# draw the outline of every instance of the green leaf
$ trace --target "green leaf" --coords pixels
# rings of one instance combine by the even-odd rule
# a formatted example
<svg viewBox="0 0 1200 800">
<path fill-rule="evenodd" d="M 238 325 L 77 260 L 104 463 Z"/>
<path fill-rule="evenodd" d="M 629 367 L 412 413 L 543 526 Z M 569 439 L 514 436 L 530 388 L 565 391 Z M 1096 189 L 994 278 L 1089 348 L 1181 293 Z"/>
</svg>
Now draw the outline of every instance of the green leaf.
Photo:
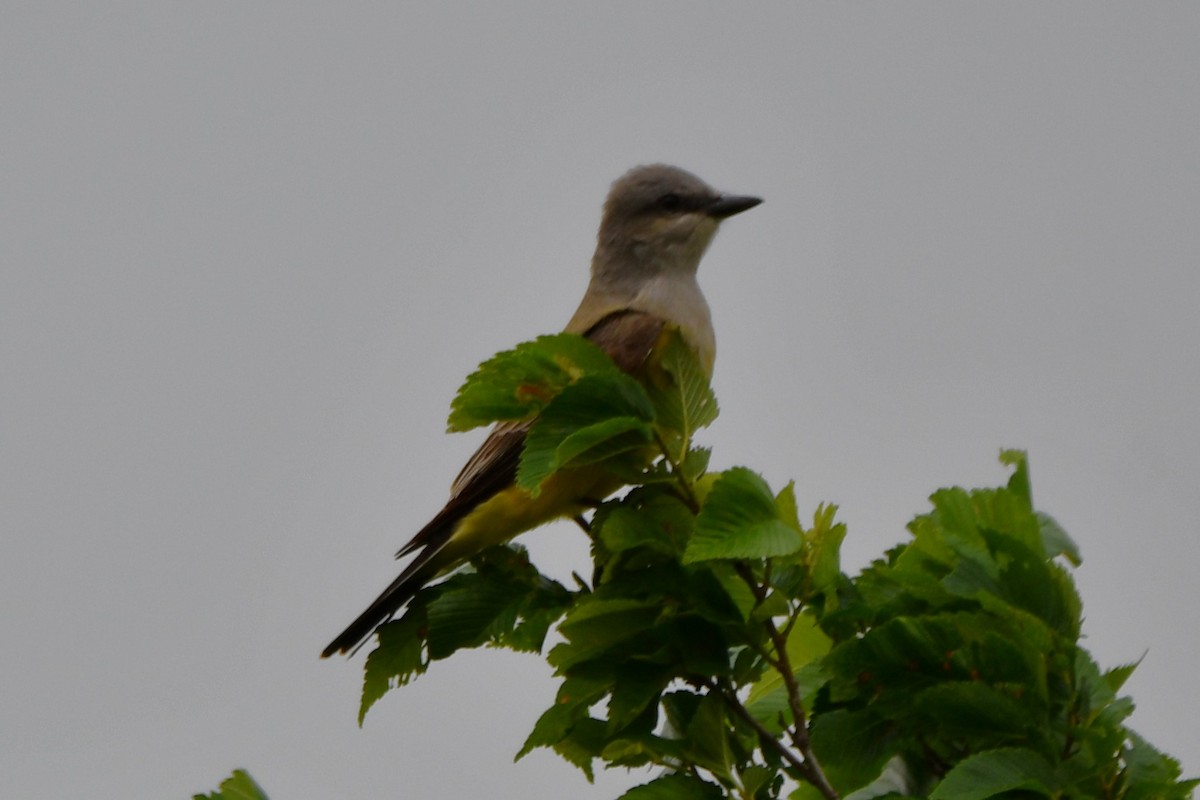
<svg viewBox="0 0 1200 800">
<path fill-rule="evenodd" d="M 1054 796 L 1057 789 L 1057 782 L 1053 769 L 1040 754 L 1026 748 L 999 748 L 970 756 L 958 763 L 937 786 L 930 795 L 930 800 L 984 800 L 1008 791 L 1021 790 L 1047 796 Z"/>
<path fill-rule="evenodd" d="M 1006 738 L 1016 738 L 1039 721 L 1028 714 L 1028 709 L 1005 692 L 978 681 L 952 681 L 939 684 L 919 692 L 912 699 L 912 711 L 925 720 L 929 730 L 936 730 L 939 736 L 960 739 L 975 737 L 976 741 L 997 743 Z"/>
<path fill-rule="evenodd" d="M 714 563 L 710 569 L 712 574 L 723 590 L 738 613 L 742 621 L 749 621 L 758 604 L 758 600 L 753 591 L 743 578 L 737 574 L 733 566 L 725 563 Z"/>
<path fill-rule="evenodd" d="M 637 509 L 625 506 L 616 506 L 606 513 L 598 527 L 598 537 L 611 554 L 617 554 L 640 548 L 645 548 L 667 555 L 672 555 L 676 552 L 673 543 L 667 534 L 652 516 L 648 509 Z M 597 530 L 597 524 L 593 522 L 593 530 Z"/>
<path fill-rule="evenodd" d="M 786 686 L 779 673 L 772 670 L 766 672 L 760 681 L 753 684 L 750 697 L 746 701 L 746 709 L 769 730 L 778 734 L 785 729 L 792 717 Z M 820 662 L 812 662 L 799 667 L 795 671 L 795 678 L 801 697 L 802 705 L 807 708 L 812 705 L 814 698 L 828 680 L 828 675 Z"/>
<path fill-rule="evenodd" d="M 613 455 L 637 448 L 649 442 L 650 431 L 644 421 L 633 417 L 618 417 L 601 421 L 575 431 L 562 440 L 556 449 L 554 470 L 598 462 Z"/>
<path fill-rule="evenodd" d="M 838 506 L 831 504 L 820 504 L 814 514 L 812 527 L 804 533 L 804 560 L 807 565 L 811 592 L 828 594 L 842 578 L 840 566 L 840 548 L 847 532 L 844 524 L 833 522 Z"/>
<path fill-rule="evenodd" d="M 650 651 L 648 657 L 656 663 L 678 664 L 685 673 L 726 676 L 730 671 L 729 643 L 724 636 L 720 627 L 696 616 L 687 615 L 671 617 L 655 627 L 653 632 L 657 646 L 648 645 L 646 649 Z"/>
<path fill-rule="evenodd" d="M 1027 453 L 1023 450 L 1011 449 L 1001 450 L 999 459 L 1003 464 L 1013 467 L 1014 471 L 1007 485 L 1009 491 L 1021 498 L 1027 510 L 1032 508 L 1032 496 L 1028 465 Z"/>
<path fill-rule="evenodd" d="M 597 584 L 606 583 L 622 570 L 639 568 L 668 559 L 674 561 L 683 550 L 694 526 L 695 517 L 680 497 L 671 489 L 656 486 L 632 491 L 622 499 L 604 504 L 593 520 L 592 531 L 599 544 L 595 553 L 597 564 L 603 568 Z"/>
<path fill-rule="evenodd" d="M 1061 526 L 1049 515 L 1038 511 L 1035 515 L 1038 521 L 1042 539 L 1044 551 L 1048 557 L 1063 556 L 1073 566 L 1077 567 L 1081 565 L 1082 559 L 1078 546 Z"/>
<path fill-rule="evenodd" d="M 681 471 L 685 480 L 690 483 L 694 483 L 700 479 L 708 469 L 711 456 L 711 448 L 697 447 L 688 451 L 681 465 Z"/>
<path fill-rule="evenodd" d="M 684 731 L 687 753 L 694 762 L 711 772 L 720 779 L 731 781 L 733 777 L 733 759 L 728 737 L 729 733 L 724 702 L 717 694 L 709 693 L 702 696 Z"/>
<path fill-rule="evenodd" d="M 199 794 L 193 795 L 193 800 L 267 800 L 267 796 L 244 769 L 235 769 L 230 777 L 224 780 L 220 785 L 219 790 L 210 794 Z"/>
<path fill-rule="evenodd" d="M 578 664 L 601 655 L 616 645 L 638 635 L 652 626 L 662 611 L 660 603 L 655 600 L 612 599 L 596 599 L 594 595 L 578 604 L 559 626 L 559 631 L 568 641 L 553 647 L 547 659 L 561 673 Z"/>
<path fill-rule="evenodd" d="M 616 733 L 633 721 L 649 707 L 657 704 L 661 692 L 672 676 L 670 671 L 657 666 L 633 663 L 622 665 L 617 674 L 608 705 L 609 733 Z"/>
<path fill-rule="evenodd" d="M 617 373 L 603 376 L 585 376 L 561 391 L 540 414 L 527 435 L 517 474 L 517 484 L 535 495 L 542 481 L 559 469 L 595 463 L 619 454 L 645 447 L 654 438 L 650 422 L 654 412 L 640 384 L 628 375 Z"/>
<path fill-rule="evenodd" d="M 405 685 L 427 669 L 422 657 L 423 653 L 421 630 L 425 627 L 425 608 L 418 603 L 410 607 L 401 619 L 384 624 L 377 630 L 378 646 L 368 655 L 364 670 L 364 679 L 357 724 L 362 725 L 366 714 L 373 704 L 392 688 Z"/>
<path fill-rule="evenodd" d="M 619 373 L 617 368 L 602 350 L 581 336 L 563 333 L 539 338 L 498 354 L 483 363 L 467 379 L 452 402 L 448 425 L 449 431 L 462 431 L 501 420 L 528 419 L 535 415 L 568 385 L 585 375 L 602 375 Z"/>
<path fill-rule="evenodd" d="M 608 680 L 571 677 L 563 681 L 559 688 L 554 705 L 543 713 L 514 759 L 519 760 L 537 747 L 554 747 L 564 740 L 581 720 L 586 718 L 588 709 L 611 690 L 612 684 Z"/>
<path fill-rule="evenodd" d="M 932 513 L 915 518 L 908 526 L 915 540 L 908 550 L 916 554 L 920 554 L 947 566 L 953 565 L 964 557 L 982 565 L 991 575 L 996 569 L 978 526 L 978 520 L 971 496 L 965 489 L 954 487 L 937 490 L 929 499 L 934 507 Z"/>
<path fill-rule="evenodd" d="M 657 763 L 662 763 L 668 758 L 678 755 L 679 748 L 673 745 L 664 746 L 666 740 L 644 731 L 635 731 L 627 728 L 620 731 L 619 735 L 607 742 L 599 757 L 605 761 L 608 768 L 620 767 L 637 768 Z M 652 716 L 656 722 L 656 714 L 646 713 L 639 718 L 638 722 L 649 721 Z"/>
<path fill-rule="evenodd" d="M 593 761 L 602 754 L 606 744 L 605 727 L 604 723 L 586 716 L 577 722 L 568 735 L 552 747 L 560 756 L 583 771 L 589 782 L 594 782 Z"/>
<path fill-rule="evenodd" d="M 429 604 L 427 615 L 428 625 L 427 639 L 430 657 L 435 660 L 447 658 L 459 649 L 481 646 L 500 631 L 497 627 L 511 629 L 516 622 L 520 608 L 528 594 L 529 588 L 518 583 L 507 581 L 491 580 L 471 574 L 456 576 L 445 583 L 445 590 Z"/>
<path fill-rule="evenodd" d="M 900 756 L 893 756 L 885 765 L 880 775 L 868 784 L 845 796 L 845 800 L 872 800 L 883 797 L 901 798 L 916 794 L 913 777 L 905 760 Z"/>
<path fill-rule="evenodd" d="M 969 493 L 975 511 L 977 527 L 982 531 L 1001 532 L 1005 537 L 1018 542 L 1039 558 L 1046 557 L 1040 523 L 1030 508 L 1026 500 L 1010 490 L 1000 489 L 996 490 L 975 490 Z"/>
<path fill-rule="evenodd" d="M 564 590 L 559 602 L 545 604 L 537 600 L 526 604 L 522 607 L 519 620 L 509 633 L 499 632 L 498 644 L 519 652 L 540 653 L 550 628 L 560 618 L 570 605 L 570 597 Z"/>
<path fill-rule="evenodd" d="M 1081 602 L 1069 573 L 1058 564 L 1038 555 L 1015 538 L 993 531 L 986 531 L 986 538 L 997 558 L 1004 565 L 999 577 L 997 595 L 1012 605 L 1036 615 L 1058 632 L 1072 640 L 1077 639 L 1081 623 Z"/>
<path fill-rule="evenodd" d="M 768 767 L 755 764 L 740 770 L 739 775 L 739 781 L 746 795 L 752 797 L 757 795 L 759 791 L 764 789 L 773 782 L 777 781 L 781 784 L 783 779 L 776 770 Z M 778 792 L 778 785 L 774 789 Z M 772 793 L 771 797 L 777 796 Z"/>
<path fill-rule="evenodd" d="M 673 379 L 664 386 L 652 381 L 649 393 L 656 412 L 657 425 L 661 430 L 674 434 L 685 444 L 690 441 L 696 431 L 711 424 L 718 415 L 717 401 L 710 387 L 708 377 L 691 349 L 675 330 L 661 349 L 660 365 Z M 677 461 L 681 454 L 672 454 Z"/>
<path fill-rule="evenodd" d="M 681 774 L 670 774 L 633 788 L 624 793 L 618 800 L 719 800 L 726 796 L 719 786 L 691 775 Z"/>
<path fill-rule="evenodd" d="M 781 520 L 798 531 L 803 531 L 799 521 L 799 516 L 797 502 L 795 496 L 795 481 L 790 481 L 775 497 L 777 514 Z"/>
<path fill-rule="evenodd" d="M 1118 692 L 1140 664 L 1145 657 L 1145 651 L 1142 656 L 1135 662 L 1115 667 L 1105 672 L 1103 678 L 1110 691 L 1114 693 Z"/>
<path fill-rule="evenodd" d="M 1037 637 L 1036 618 L 1028 619 L 1036 625 L 1010 625 L 987 613 L 963 613 L 901 616 L 871 628 L 864 635 L 837 644 L 824 661 L 831 674 L 830 693 L 836 701 L 848 701 L 864 695 L 873 697 L 878 707 L 899 720 L 911 718 L 911 704 L 916 693 L 936 683 L 972 679 L 974 670 L 996 671 L 989 678 L 996 681 L 1014 682 L 1045 680 L 1039 665 L 1037 675 L 1031 675 L 1027 659 L 1032 658 L 1041 664 L 1042 654 L 1033 644 L 1020 638 L 1028 626 Z M 1022 690 L 1038 695 L 1037 687 L 1026 687 Z"/>
<path fill-rule="evenodd" d="M 789 555 L 800 550 L 804 543 L 800 533 L 780 518 L 776 499 L 763 479 L 749 469 L 738 467 L 723 472 L 713 486 L 696 521 L 696 527 L 683 558 L 685 564 L 714 559 L 745 559 Z"/>
<path fill-rule="evenodd" d="M 843 795 L 864 786 L 879 777 L 894 750 L 889 724 L 869 709 L 855 711 L 839 710 L 816 716 L 811 725 L 811 743 L 818 760 L 836 789 Z"/>
<path fill-rule="evenodd" d="M 1191 789 L 1197 781 L 1179 782 L 1181 768 L 1177 761 L 1159 751 L 1133 731 L 1128 731 L 1128 745 L 1123 749 L 1122 757 L 1126 765 L 1127 793 L 1125 797 L 1129 800 L 1159 800 L 1163 798 L 1176 798 L 1183 800 L 1191 797 Z"/>
</svg>

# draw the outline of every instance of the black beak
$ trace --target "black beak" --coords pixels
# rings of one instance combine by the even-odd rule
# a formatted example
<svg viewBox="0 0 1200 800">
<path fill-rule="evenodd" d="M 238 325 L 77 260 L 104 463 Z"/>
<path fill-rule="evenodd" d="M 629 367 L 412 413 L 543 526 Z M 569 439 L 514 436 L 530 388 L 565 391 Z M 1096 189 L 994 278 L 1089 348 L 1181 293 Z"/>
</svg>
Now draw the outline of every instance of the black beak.
<svg viewBox="0 0 1200 800">
<path fill-rule="evenodd" d="M 704 209 L 708 215 L 717 219 L 724 219 L 742 212 L 759 205 L 762 201 L 760 198 L 749 196 L 721 195 Z"/>
</svg>

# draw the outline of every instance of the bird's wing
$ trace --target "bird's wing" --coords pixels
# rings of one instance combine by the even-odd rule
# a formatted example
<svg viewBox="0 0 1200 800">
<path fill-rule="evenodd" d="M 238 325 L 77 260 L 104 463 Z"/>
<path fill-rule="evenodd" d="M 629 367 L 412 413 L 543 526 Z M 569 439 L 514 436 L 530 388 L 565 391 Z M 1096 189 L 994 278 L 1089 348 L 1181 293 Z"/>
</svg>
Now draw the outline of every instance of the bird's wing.
<svg viewBox="0 0 1200 800">
<path fill-rule="evenodd" d="M 443 509 L 395 554 L 399 558 L 433 543 L 445 532 L 452 529 L 458 521 L 477 506 L 514 482 L 524 439 L 533 421 L 526 420 L 517 422 L 502 422 L 495 425 L 483 443 L 468 460 L 452 485 L 450 497 Z"/>
<path fill-rule="evenodd" d="M 421 588 L 447 567 L 434 559 L 454 534 L 458 522 L 482 503 L 514 483 L 520 455 L 531 421 L 498 423 L 452 484 L 450 501 L 397 553 L 397 557 L 421 551 L 379 597 L 341 634 L 322 653 L 323 657 L 352 650 L 380 624 L 388 619 Z M 620 369 L 629 373 L 638 373 L 659 340 L 666 323 L 661 317 L 633 310 L 619 310 L 607 315 L 585 332 L 585 336 L 607 353 Z"/>
</svg>

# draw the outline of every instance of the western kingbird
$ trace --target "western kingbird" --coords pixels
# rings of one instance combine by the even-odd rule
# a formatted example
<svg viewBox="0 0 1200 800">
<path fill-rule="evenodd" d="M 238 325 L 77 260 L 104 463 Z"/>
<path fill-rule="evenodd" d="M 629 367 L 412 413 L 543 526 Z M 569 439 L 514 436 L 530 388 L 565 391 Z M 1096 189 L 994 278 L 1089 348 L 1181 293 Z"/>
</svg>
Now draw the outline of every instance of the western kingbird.
<svg viewBox="0 0 1200 800">
<path fill-rule="evenodd" d="M 604 350 L 621 369 L 645 381 L 664 330 L 678 330 L 710 376 L 715 356 L 715 339 L 708 306 L 696 280 L 698 265 L 722 220 L 760 204 L 760 198 L 721 194 L 685 170 L 665 165 L 637 166 L 613 183 L 604 206 L 588 289 L 564 331 L 583 335 Z M 622 481 L 595 466 L 561 470 L 548 478 L 535 498 L 515 484 L 518 461 L 530 421 L 498 423 L 455 480 L 446 506 L 397 553 L 398 558 L 420 551 L 389 587 L 323 651 L 322 657 L 352 650 L 418 592 L 423 586 L 485 549 L 554 519 L 576 516 L 621 487 Z"/>
</svg>

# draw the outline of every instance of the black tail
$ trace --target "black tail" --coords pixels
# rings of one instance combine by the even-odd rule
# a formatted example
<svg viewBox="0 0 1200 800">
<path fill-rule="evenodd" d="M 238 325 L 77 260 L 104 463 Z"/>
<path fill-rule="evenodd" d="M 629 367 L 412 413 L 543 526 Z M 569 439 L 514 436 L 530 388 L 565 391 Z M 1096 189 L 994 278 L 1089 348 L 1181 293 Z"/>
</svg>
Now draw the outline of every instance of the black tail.
<svg viewBox="0 0 1200 800">
<path fill-rule="evenodd" d="M 513 484 L 528 423 L 499 423 L 455 481 L 450 500 L 397 554 L 397 559 L 419 549 L 420 553 L 370 606 L 321 653 L 323 658 L 352 651 L 382 623 L 388 620 L 425 585 L 451 564 L 441 563 L 436 566 L 432 563 L 453 536 L 459 522 L 481 504 Z"/>
<path fill-rule="evenodd" d="M 375 601 L 322 651 L 321 657 L 326 658 L 336 653 L 351 653 L 381 624 L 387 621 L 422 588 L 436 576 L 438 570 L 430 565 L 431 560 L 442 547 L 434 546 L 427 548 L 387 587 Z"/>
</svg>

